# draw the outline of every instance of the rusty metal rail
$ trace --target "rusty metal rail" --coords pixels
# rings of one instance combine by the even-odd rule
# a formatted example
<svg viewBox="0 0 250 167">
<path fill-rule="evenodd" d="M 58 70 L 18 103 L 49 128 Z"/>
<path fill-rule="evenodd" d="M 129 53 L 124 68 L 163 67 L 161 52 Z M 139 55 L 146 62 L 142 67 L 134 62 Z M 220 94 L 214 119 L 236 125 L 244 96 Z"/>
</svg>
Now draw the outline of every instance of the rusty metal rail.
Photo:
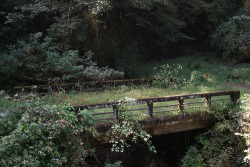
<svg viewBox="0 0 250 167">
<path fill-rule="evenodd" d="M 129 111 L 147 110 L 147 114 L 148 118 L 153 118 L 154 114 L 159 113 L 165 112 L 176 111 L 176 110 L 182 113 L 184 113 L 185 108 L 186 109 L 190 109 L 201 108 L 201 106 L 186 107 L 184 106 L 188 106 L 192 104 L 202 104 L 202 102 L 207 109 L 211 108 L 212 102 L 215 102 L 229 100 L 233 102 L 235 106 L 240 97 L 240 91 L 217 91 L 219 92 L 202 93 L 198 93 L 182 95 L 165 96 L 161 97 L 143 98 L 133 100 L 129 101 L 116 101 L 99 104 L 95 104 L 80 106 L 75 107 L 73 108 L 77 111 L 87 109 L 87 110 L 102 109 L 107 108 L 111 108 L 114 110 L 111 112 L 93 113 L 93 115 L 100 115 L 113 114 L 113 117 L 112 117 L 97 119 L 95 120 L 105 120 L 114 119 L 114 121 L 118 121 L 119 117 L 118 107 L 119 105 L 124 103 L 128 105 L 132 105 L 147 104 L 147 108 L 130 109 Z M 174 104 L 161 106 L 155 106 L 154 108 L 154 103 L 167 102 L 169 101 L 178 101 L 178 104 Z M 159 108 L 163 108 L 177 106 L 177 109 L 173 109 L 162 111 L 154 111 L 154 109 Z M 211 98 L 218 97 L 220 96 L 227 96 L 231 97 L 227 99 L 213 100 Z M 196 99 L 199 98 L 199 101 L 195 102 L 184 103 L 185 100 L 190 99 Z M 129 116 L 141 115 L 139 114 L 133 114 Z M 200 101 L 200 98 L 204 98 L 204 101 Z"/>
</svg>

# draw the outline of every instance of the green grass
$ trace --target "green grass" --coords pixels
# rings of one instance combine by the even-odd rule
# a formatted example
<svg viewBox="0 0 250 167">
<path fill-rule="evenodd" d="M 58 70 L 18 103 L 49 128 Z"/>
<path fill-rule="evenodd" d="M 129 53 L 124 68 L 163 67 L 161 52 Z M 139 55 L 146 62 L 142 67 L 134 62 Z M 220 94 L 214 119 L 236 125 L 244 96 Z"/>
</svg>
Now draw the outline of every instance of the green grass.
<svg viewBox="0 0 250 167">
<path fill-rule="evenodd" d="M 240 64 L 232 66 L 232 65 L 229 66 L 225 64 L 224 60 L 216 58 L 214 55 L 210 54 L 195 53 L 197 54 L 183 56 L 181 57 L 159 61 L 152 62 L 148 63 L 140 64 L 135 67 L 135 71 L 137 71 L 140 78 L 151 78 L 155 75 L 152 71 L 153 68 L 165 64 L 173 65 L 174 64 L 180 64 L 183 68 L 183 69 L 182 73 L 185 77 L 190 78 L 192 72 L 196 71 L 200 73 L 201 73 L 201 75 L 207 74 L 207 76 L 210 80 L 210 84 L 214 83 L 214 84 L 226 82 L 233 82 L 240 83 L 238 82 L 250 83 L 250 65 L 248 64 Z M 227 76 L 237 77 L 239 79 L 233 79 Z"/>
<path fill-rule="evenodd" d="M 173 86 L 166 88 L 156 88 L 158 87 L 149 88 L 146 86 L 120 86 L 114 90 L 108 90 L 96 92 L 80 92 L 76 94 L 54 93 L 53 95 L 44 97 L 43 100 L 49 104 L 55 104 L 70 103 L 74 106 L 78 106 L 99 103 L 103 103 L 111 101 L 117 101 L 127 99 L 132 99 L 153 97 L 173 95 L 178 95 L 195 93 L 219 91 L 240 90 L 242 95 L 245 94 L 250 94 L 250 88 L 248 84 L 250 83 L 250 69 L 248 64 L 242 64 L 234 66 L 228 66 L 224 64 L 223 60 L 219 59 L 210 55 L 196 55 L 192 56 L 186 56 L 159 62 L 147 63 L 143 65 L 141 64 L 136 67 L 139 75 L 143 78 L 152 78 L 154 75 L 152 68 L 165 64 L 173 65 L 179 63 L 182 67 L 181 73 L 188 81 L 188 85 L 184 86 Z M 159 108 L 154 109 L 154 112 L 177 109 L 174 111 L 164 113 L 154 114 L 154 116 L 163 116 L 176 115 L 180 114 L 176 106 L 175 107 Z M 135 117 L 138 119 L 143 119 L 147 118 L 147 109 L 140 111 L 129 111 L 129 114 L 141 114 Z M 200 103 L 201 109 L 186 109 L 186 112 L 192 113 L 201 112 L 204 108 L 204 103 Z M 92 113 L 112 112 L 112 109 L 98 109 L 89 111 Z M 141 104 L 143 105 L 128 106 L 128 109 L 147 108 L 146 104 Z M 171 102 L 165 102 L 164 104 L 158 103 L 154 103 L 154 106 L 173 104 L 177 104 L 176 100 Z M 95 116 L 95 119 L 99 119 L 105 117 L 113 117 L 112 113 L 105 115 L 101 115 Z M 187 103 L 196 100 L 203 101 L 206 99 L 191 99 L 184 101 Z M 195 76 L 191 82 L 191 76 L 195 73 Z M 219 105 L 224 102 L 216 102 L 215 105 Z M 226 98 L 224 97 L 213 98 L 213 100 L 221 98 Z M 185 105 L 186 108 L 194 106 Z"/>
<path fill-rule="evenodd" d="M 128 98 L 132 99 L 153 97 L 173 95 L 178 95 L 195 93 L 208 92 L 220 91 L 235 90 L 240 90 L 242 95 L 245 94 L 250 94 L 250 89 L 249 85 L 245 85 L 250 83 L 250 69 L 249 64 L 241 64 L 234 66 L 228 66 L 224 64 L 223 60 L 217 58 L 211 55 L 194 54 L 193 56 L 186 56 L 180 57 L 173 59 L 166 60 L 159 62 L 153 62 L 142 64 L 140 64 L 134 68 L 137 70 L 139 76 L 147 78 L 152 78 L 155 74 L 152 69 L 157 66 L 165 64 L 173 65 L 179 63 L 182 67 L 181 73 L 188 81 L 188 85 L 184 86 L 174 86 L 166 88 L 156 88 L 158 87 L 149 88 L 146 86 L 120 86 L 114 90 L 109 90 L 94 92 L 80 92 L 75 94 L 67 93 L 54 93 L 51 95 L 43 97 L 43 101 L 47 104 L 57 104 L 70 103 L 74 106 L 78 106 L 99 103 L 105 103 L 105 102 L 122 100 Z M 0 110 L 6 108 L 11 107 L 12 103 L 10 100 L 6 100 L 5 98 L 0 98 Z M 137 114 L 141 112 L 143 117 L 145 116 L 146 110 L 144 111 L 136 111 Z M 112 109 L 102 109 L 102 112 L 106 112 Z M 192 81 L 191 77 L 195 72 L 195 75 Z M 112 114 L 105 116 L 112 117 Z M 100 112 L 96 110 L 91 112 Z M 171 104 L 177 102 L 169 102 Z M 137 108 L 142 106 L 136 106 Z M 157 105 L 157 103 L 153 105 Z M 101 116 L 97 116 L 98 118 Z"/>
<path fill-rule="evenodd" d="M 81 92 L 77 94 L 55 93 L 54 94 L 49 96 L 45 96 L 43 99 L 46 103 L 51 104 L 57 104 L 70 103 L 74 106 L 86 105 L 91 104 L 99 103 L 103 103 L 111 101 L 115 101 L 122 100 L 126 98 L 136 99 L 139 98 L 143 98 L 163 96 L 174 95 L 178 95 L 195 93 L 208 92 L 221 91 L 236 90 L 240 90 L 242 95 L 243 94 L 248 94 L 250 93 L 250 89 L 249 88 L 245 88 L 239 87 L 225 83 L 217 86 L 208 87 L 210 86 L 186 86 L 182 88 L 178 89 L 172 88 L 151 88 L 143 87 L 133 88 L 125 91 L 115 90 L 109 90 L 97 92 Z"/>
</svg>

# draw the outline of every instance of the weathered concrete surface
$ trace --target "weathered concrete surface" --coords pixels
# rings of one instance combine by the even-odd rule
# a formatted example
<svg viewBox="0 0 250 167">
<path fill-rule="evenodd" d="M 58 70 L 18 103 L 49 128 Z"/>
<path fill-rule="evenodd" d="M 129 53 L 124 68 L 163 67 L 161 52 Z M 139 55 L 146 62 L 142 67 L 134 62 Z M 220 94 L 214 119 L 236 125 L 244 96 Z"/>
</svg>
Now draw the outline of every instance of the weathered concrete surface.
<svg viewBox="0 0 250 167">
<path fill-rule="evenodd" d="M 162 123 L 158 123 L 154 125 L 144 127 L 144 131 L 145 130 L 150 134 L 153 136 L 156 135 L 160 135 L 164 134 L 180 132 L 185 131 L 205 128 L 213 126 L 215 121 L 211 118 L 207 119 L 202 119 L 196 120 L 198 119 L 192 119 L 176 121 L 166 122 Z"/>
<path fill-rule="evenodd" d="M 173 133 L 181 132 L 191 130 L 207 128 L 214 126 L 215 120 L 211 115 L 202 113 L 204 115 L 196 114 L 181 116 L 174 116 L 170 118 L 162 117 L 154 117 L 154 119 L 141 120 L 140 123 L 144 128 L 143 129 L 153 136 L 158 135 Z M 112 123 L 103 123 L 105 124 L 101 124 L 97 125 L 97 129 L 101 136 L 106 132 L 107 132 L 112 125 Z M 91 138 L 90 141 L 94 144 L 102 144 L 106 143 L 104 140 L 100 139 L 98 140 Z"/>
</svg>

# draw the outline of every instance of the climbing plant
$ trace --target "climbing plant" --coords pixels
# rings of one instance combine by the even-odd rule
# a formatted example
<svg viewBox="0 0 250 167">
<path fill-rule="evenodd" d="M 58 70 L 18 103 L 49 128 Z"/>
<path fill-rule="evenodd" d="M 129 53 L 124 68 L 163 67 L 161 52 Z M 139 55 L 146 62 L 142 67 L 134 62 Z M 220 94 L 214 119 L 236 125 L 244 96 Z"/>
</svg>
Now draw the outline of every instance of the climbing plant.
<svg viewBox="0 0 250 167">
<path fill-rule="evenodd" d="M 127 142 L 127 138 L 129 141 L 131 137 L 132 138 L 131 142 L 134 143 L 143 142 L 146 144 L 150 151 L 156 153 L 156 150 L 151 141 L 150 142 L 151 135 L 147 133 L 139 123 L 138 120 L 137 120 L 130 116 L 128 116 L 127 109 L 125 104 L 120 104 L 118 108 L 118 113 L 119 117 L 117 122 L 113 124 L 111 128 L 107 131 L 106 136 L 106 140 L 110 142 L 112 145 L 111 151 L 120 152 L 124 152 L 125 149 L 131 147 L 131 145 Z"/>
</svg>

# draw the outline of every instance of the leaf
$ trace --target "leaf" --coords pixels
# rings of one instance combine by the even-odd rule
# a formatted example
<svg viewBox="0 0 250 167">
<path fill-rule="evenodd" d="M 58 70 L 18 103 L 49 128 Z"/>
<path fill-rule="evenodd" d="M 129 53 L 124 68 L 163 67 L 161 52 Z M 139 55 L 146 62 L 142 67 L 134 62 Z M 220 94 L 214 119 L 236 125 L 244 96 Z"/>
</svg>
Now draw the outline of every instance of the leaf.
<svg viewBox="0 0 250 167">
<path fill-rule="evenodd" d="M 28 150 L 26 149 L 24 149 L 23 154 L 25 156 L 29 155 L 28 154 Z"/>
</svg>

